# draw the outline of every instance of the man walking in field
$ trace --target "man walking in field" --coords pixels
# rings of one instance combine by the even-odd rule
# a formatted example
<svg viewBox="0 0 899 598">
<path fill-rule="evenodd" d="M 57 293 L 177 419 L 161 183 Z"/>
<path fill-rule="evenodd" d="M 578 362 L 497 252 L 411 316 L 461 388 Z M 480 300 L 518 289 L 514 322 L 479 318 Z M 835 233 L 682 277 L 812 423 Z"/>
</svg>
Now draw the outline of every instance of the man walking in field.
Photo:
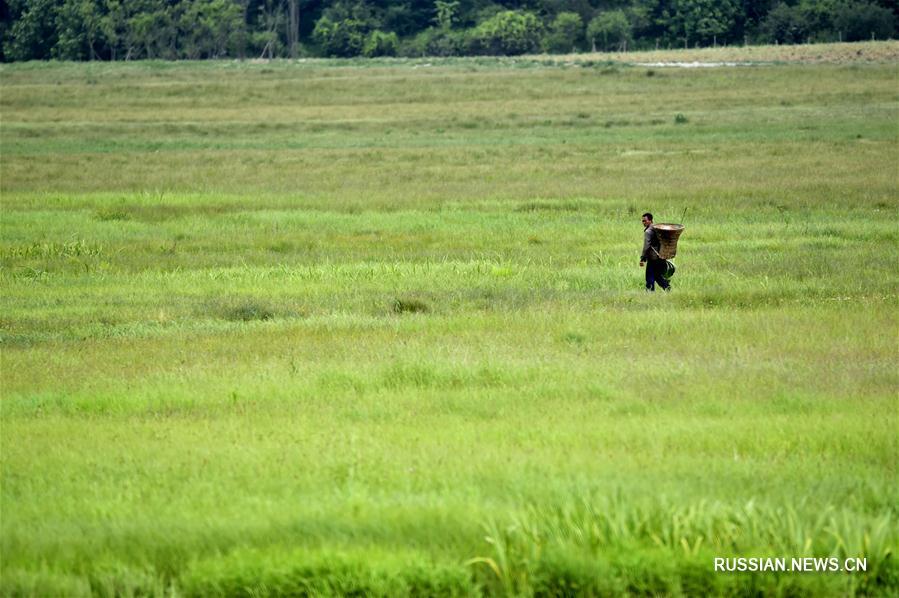
<svg viewBox="0 0 899 598">
<path fill-rule="evenodd" d="M 645 268 L 646 290 L 654 293 L 656 283 L 666 291 L 670 291 L 670 283 L 661 275 L 665 270 L 665 260 L 661 259 L 659 252 L 661 243 L 653 227 L 653 215 L 649 212 L 642 214 L 642 221 L 644 228 L 644 241 L 643 248 L 640 260 L 640 266 Z"/>
</svg>

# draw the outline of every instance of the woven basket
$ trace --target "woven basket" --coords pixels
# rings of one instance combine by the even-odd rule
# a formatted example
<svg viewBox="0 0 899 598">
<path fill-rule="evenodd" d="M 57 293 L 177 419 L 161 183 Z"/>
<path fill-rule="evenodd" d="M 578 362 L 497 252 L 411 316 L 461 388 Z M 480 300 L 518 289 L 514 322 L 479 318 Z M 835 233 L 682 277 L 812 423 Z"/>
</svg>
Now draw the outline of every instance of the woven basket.
<svg viewBox="0 0 899 598">
<path fill-rule="evenodd" d="M 659 254 L 662 259 L 673 259 L 676 255 L 678 239 L 685 227 L 680 224 L 664 223 L 654 224 L 653 227 L 660 241 L 660 245 Z"/>
</svg>

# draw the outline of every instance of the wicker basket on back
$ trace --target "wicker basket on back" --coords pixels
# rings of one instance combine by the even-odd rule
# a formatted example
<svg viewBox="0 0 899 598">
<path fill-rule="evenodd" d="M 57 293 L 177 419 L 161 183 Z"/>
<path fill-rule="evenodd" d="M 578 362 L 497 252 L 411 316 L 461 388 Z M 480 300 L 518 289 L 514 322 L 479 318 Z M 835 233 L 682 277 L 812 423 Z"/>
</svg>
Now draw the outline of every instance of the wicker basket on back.
<svg viewBox="0 0 899 598">
<path fill-rule="evenodd" d="M 677 242 L 679 237 L 685 228 L 682 224 L 665 223 L 653 224 L 653 228 L 656 232 L 661 244 L 659 252 L 659 256 L 663 259 L 671 259 L 675 257 L 677 249 Z"/>
</svg>

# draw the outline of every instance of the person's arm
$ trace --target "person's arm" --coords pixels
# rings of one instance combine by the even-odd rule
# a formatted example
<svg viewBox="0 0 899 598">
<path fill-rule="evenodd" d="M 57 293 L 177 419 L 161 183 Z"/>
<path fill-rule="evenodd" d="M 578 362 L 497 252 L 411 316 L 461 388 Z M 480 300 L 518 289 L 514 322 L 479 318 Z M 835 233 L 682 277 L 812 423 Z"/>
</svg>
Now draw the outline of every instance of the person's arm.
<svg viewBox="0 0 899 598">
<path fill-rule="evenodd" d="M 644 236 L 644 242 L 643 249 L 641 255 L 640 262 L 641 266 L 647 262 L 649 258 L 651 250 L 652 230 L 653 228 L 649 227 L 645 229 Z"/>
</svg>

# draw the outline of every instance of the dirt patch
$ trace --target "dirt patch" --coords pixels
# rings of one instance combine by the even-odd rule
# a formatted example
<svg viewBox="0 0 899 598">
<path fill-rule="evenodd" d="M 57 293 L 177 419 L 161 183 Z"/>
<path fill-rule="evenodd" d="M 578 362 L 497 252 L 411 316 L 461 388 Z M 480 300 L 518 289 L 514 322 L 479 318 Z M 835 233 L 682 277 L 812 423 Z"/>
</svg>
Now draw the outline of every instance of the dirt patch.
<svg viewBox="0 0 899 598">
<path fill-rule="evenodd" d="M 575 54 L 562 56 L 534 56 L 533 59 L 556 62 L 560 60 L 575 63 L 587 61 L 624 63 L 650 67 L 678 66 L 684 68 L 698 68 L 719 66 L 746 66 L 775 63 L 826 63 L 837 64 L 860 63 L 899 63 L 899 40 L 849 43 L 749 46 L 659 50 L 632 52 Z"/>
<path fill-rule="evenodd" d="M 665 62 L 643 63 L 635 63 L 639 66 L 668 68 L 666 67 L 679 68 L 705 68 L 724 67 L 729 66 L 733 67 L 738 66 L 753 66 L 766 63 L 740 62 L 695 62 Z"/>
</svg>

